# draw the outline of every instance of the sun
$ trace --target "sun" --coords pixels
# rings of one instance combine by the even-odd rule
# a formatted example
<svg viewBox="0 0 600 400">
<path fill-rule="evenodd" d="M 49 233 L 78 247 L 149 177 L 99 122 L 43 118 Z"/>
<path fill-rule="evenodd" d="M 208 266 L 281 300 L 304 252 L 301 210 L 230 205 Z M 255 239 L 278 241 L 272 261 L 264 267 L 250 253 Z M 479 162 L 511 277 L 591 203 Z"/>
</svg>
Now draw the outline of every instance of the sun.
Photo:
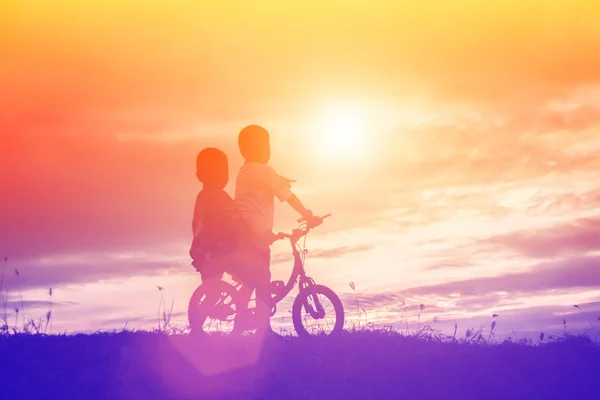
<svg viewBox="0 0 600 400">
<path fill-rule="evenodd" d="M 363 154 L 366 143 L 366 127 L 364 114 L 361 110 L 353 108 L 340 108 L 336 109 L 330 109 L 323 113 L 319 119 L 317 127 L 317 133 L 319 140 L 320 153 L 329 158 L 360 158 Z"/>
</svg>

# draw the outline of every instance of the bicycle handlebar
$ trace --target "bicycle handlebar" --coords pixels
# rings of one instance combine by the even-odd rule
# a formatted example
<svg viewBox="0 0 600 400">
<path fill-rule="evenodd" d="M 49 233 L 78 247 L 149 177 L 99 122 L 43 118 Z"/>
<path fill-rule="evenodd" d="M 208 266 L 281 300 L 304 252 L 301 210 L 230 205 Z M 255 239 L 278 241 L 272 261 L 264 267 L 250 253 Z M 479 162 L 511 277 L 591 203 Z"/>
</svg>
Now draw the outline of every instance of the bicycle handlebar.
<svg viewBox="0 0 600 400">
<path fill-rule="evenodd" d="M 299 223 L 305 222 L 305 218 L 303 217 L 299 219 L 296 221 Z M 327 218 L 331 216 L 331 213 L 325 215 L 320 217 L 322 219 L 323 219 Z"/>
</svg>

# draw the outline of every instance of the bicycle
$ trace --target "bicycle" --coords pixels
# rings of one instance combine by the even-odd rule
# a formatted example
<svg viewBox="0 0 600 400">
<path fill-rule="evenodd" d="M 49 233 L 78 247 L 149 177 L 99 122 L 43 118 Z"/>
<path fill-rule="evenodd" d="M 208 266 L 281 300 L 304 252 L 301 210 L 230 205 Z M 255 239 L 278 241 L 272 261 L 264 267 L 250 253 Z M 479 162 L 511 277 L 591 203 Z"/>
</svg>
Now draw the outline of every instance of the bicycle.
<svg viewBox="0 0 600 400">
<path fill-rule="evenodd" d="M 281 281 L 271 281 L 271 318 L 276 312 L 278 303 L 282 300 L 299 284 L 299 291 L 293 303 L 292 310 L 293 326 L 299 336 L 306 336 L 323 334 L 330 335 L 339 334 L 344 328 L 344 309 L 340 298 L 328 287 L 316 284 L 314 280 L 307 275 L 304 268 L 306 255 L 306 237 L 313 227 L 308 226 L 300 219 L 301 225 L 290 234 L 284 233 L 277 235 L 280 239 L 288 239 L 291 245 L 294 264 L 290 277 L 287 282 Z M 188 307 L 188 321 L 192 333 L 207 333 L 215 322 L 219 331 L 225 332 L 233 328 L 233 323 L 242 323 L 234 320 L 237 314 L 242 311 L 238 309 L 240 291 L 243 285 L 232 276 L 233 283 L 228 283 L 222 279 L 217 281 L 202 283 L 192 294 Z M 248 323 L 248 330 L 256 327 L 254 315 L 255 308 L 248 307 L 243 311 L 248 313 L 248 317 L 244 318 L 244 328 Z M 317 322 L 316 326 L 304 326 L 312 320 Z M 333 323 L 329 319 L 332 315 L 336 318 Z M 330 216 L 329 214 L 320 218 L 324 219 Z M 302 245 L 298 242 L 304 237 Z M 333 315 L 327 312 L 333 310 Z"/>
</svg>

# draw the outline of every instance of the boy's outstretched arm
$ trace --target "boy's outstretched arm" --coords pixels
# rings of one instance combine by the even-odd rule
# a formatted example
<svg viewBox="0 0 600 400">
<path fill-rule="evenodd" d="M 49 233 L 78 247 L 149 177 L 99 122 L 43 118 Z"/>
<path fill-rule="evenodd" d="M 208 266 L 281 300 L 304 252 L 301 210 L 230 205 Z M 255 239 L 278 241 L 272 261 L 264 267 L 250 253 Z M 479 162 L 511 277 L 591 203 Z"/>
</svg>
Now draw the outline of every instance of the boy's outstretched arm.
<svg viewBox="0 0 600 400">
<path fill-rule="evenodd" d="M 308 220 L 313 217 L 312 216 L 312 212 L 305 207 L 300 200 L 296 195 L 292 193 L 287 199 L 286 202 L 304 218 Z"/>
<path fill-rule="evenodd" d="M 309 227 L 314 227 L 319 225 L 323 222 L 321 218 L 313 215 L 312 211 L 308 210 L 302 203 L 297 196 L 292 193 L 286 201 L 293 208 L 301 215 L 306 222 Z"/>
<path fill-rule="evenodd" d="M 323 221 L 319 218 L 314 216 L 312 212 L 306 208 L 296 195 L 290 190 L 290 183 L 294 181 L 282 177 L 276 174 L 272 168 L 269 168 L 268 178 L 266 182 L 270 187 L 274 195 L 282 201 L 287 202 L 294 210 L 298 212 L 307 223 L 309 225 L 316 226 L 318 225 Z"/>
</svg>

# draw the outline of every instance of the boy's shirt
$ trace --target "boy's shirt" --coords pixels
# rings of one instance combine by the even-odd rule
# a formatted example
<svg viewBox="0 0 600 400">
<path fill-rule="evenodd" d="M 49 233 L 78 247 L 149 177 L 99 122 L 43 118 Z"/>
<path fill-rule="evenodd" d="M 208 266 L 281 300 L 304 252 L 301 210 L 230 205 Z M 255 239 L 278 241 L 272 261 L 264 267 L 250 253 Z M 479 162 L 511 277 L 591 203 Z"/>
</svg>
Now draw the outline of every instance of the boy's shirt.
<svg viewBox="0 0 600 400">
<path fill-rule="evenodd" d="M 216 253 L 225 252 L 233 247 L 237 237 L 233 219 L 235 212 L 235 205 L 233 200 L 224 190 L 218 189 L 203 189 L 198 195 L 196 199 L 192 224 L 193 236 L 193 240 L 190 252 L 192 256 L 205 253 Z"/>
<path fill-rule="evenodd" d="M 289 180 L 278 175 L 273 168 L 268 165 L 259 163 L 246 163 L 239 170 L 236 181 L 235 198 L 236 208 L 245 226 L 251 234 L 255 234 L 259 235 L 272 233 L 274 220 L 274 200 L 276 196 L 282 202 L 286 201 L 292 194 L 289 182 Z"/>
</svg>

